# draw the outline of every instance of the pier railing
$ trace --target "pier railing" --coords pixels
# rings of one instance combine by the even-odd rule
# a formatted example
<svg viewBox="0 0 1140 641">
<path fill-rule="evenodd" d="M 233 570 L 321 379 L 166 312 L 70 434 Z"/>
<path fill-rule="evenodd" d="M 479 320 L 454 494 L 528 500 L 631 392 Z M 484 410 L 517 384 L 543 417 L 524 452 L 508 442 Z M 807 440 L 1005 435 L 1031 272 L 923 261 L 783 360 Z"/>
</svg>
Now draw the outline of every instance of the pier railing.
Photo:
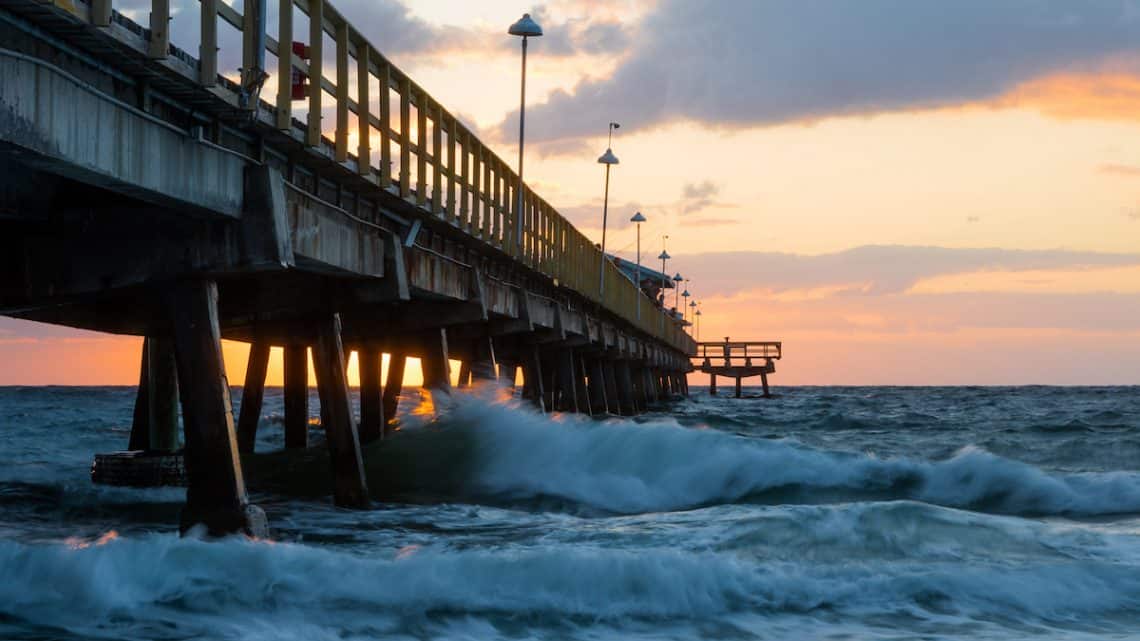
<svg viewBox="0 0 1140 641">
<path fill-rule="evenodd" d="M 602 261 L 600 249 L 524 183 L 522 190 L 521 235 L 515 228 L 518 211 L 518 177 L 505 162 L 429 94 L 381 53 L 326 0 L 267 0 L 278 5 L 277 38 L 269 37 L 256 11 L 240 12 L 223 0 L 199 0 L 200 47 L 198 60 L 170 45 L 171 0 L 150 0 L 149 31 L 142 30 L 116 11 L 112 0 L 44 0 L 106 31 L 125 27 L 147 38 L 146 54 L 153 60 L 177 59 L 167 67 L 239 109 L 248 109 L 257 121 L 278 129 L 360 177 L 418 207 L 423 216 L 439 219 L 613 312 L 642 331 L 692 355 L 695 344 L 685 330 L 610 261 Z M 219 75 L 219 20 L 241 32 L 241 78 L 236 82 Z M 335 113 L 331 141 L 324 137 L 323 113 L 330 105 Z M 294 7 L 309 20 L 301 37 L 294 30 Z M 307 110 L 304 124 L 293 119 L 294 102 L 303 102 Z M 261 86 L 276 88 L 272 103 L 258 99 Z M 278 60 L 276 65 L 263 64 L 261 46 Z M 257 0 L 246 0 L 245 6 L 259 7 Z M 604 279 L 604 298 L 598 285 Z"/>
<path fill-rule="evenodd" d="M 695 344 L 697 348 L 694 358 L 699 359 L 706 366 L 719 366 L 730 367 L 734 365 L 748 365 L 752 359 L 765 360 L 779 360 L 782 355 L 782 341 L 723 341 L 721 342 L 703 342 Z"/>
</svg>

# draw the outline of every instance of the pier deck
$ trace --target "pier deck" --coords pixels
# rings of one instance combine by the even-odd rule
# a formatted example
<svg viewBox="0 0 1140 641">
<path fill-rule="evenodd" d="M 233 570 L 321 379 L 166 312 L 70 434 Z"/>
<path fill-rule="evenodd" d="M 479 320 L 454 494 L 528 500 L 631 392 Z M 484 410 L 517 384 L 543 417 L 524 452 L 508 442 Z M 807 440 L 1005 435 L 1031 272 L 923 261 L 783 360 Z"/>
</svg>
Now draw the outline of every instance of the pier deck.
<svg viewBox="0 0 1140 641">
<path fill-rule="evenodd" d="M 0 0 L 0 314 L 98 331 L 146 336 L 131 449 L 166 450 L 178 443 L 179 406 L 189 491 L 182 527 L 203 523 L 216 532 L 252 529 L 259 520 L 248 503 L 238 454 L 252 450 L 270 345 L 285 347 L 285 433 L 288 447 L 307 446 L 307 352 L 311 349 L 339 505 L 364 506 L 370 501 L 361 465 L 361 444 L 385 436 L 395 412 L 406 357 L 422 359 L 427 390 L 449 393 L 449 359 L 461 360 L 469 378 L 513 383 L 521 367 L 525 396 L 542 409 L 628 415 L 683 389 L 696 345 L 679 321 L 662 310 L 542 197 L 520 181 L 500 157 L 396 66 L 325 0 L 278 0 L 277 40 L 265 34 L 267 0 L 248 0 L 245 14 L 218 0 L 200 0 L 201 12 L 177 17 L 200 21 L 201 49 L 197 57 L 170 44 L 170 1 L 150 0 L 149 25 L 136 24 L 110 0 Z M 252 343 L 240 415 L 235 423 L 220 345 L 223 338 Z M 346 356 L 358 351 L 362 389 L 358 421 L 347 390 Z M 218 28 L 223 22 L 239 30 L 242 52 L 219 51 Z M 219 58 L 241 56 L 240 78 L 219 75 Z M 387 387 L 380 389 L 380 353 L 391 354 Z M 307 110 L 303 121 L 293 117 L 298 101 Z"/>
<path fill-rule="evenodd" d="M 710 375 L 709 395 L 717 395 L 717 376 L 735 379 L 735 396 L 739 399 L 742 395 L 742 378 L 761 376 L 764 397 L 770 397 L 768 375 L 775 372 L 775 360 L 782 358 L 782 341 L 731 341 L 727 336 L 723 342 L 702 342 L 697 344 L 697 351 L 693 359 L 697 362 L 696 370 Z"/>
</svg>

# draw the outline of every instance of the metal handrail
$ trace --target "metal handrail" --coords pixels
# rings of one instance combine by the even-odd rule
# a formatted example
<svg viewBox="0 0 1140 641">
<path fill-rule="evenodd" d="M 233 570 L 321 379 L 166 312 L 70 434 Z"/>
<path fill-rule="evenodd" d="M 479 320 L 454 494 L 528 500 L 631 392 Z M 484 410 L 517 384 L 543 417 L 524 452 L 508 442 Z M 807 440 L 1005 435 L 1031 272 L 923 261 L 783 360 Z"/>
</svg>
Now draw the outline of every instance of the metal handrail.
<svg viewBox="0 0 1140 641">
<path fill-rule="evenodd" d="M 242 38 L 242 70 L 256 69 L 260 59 L 259 44 L 279 59 L 275 70 L 264 70 L 277 84 L 275 107 L 270 107 L 278 129 L 317 149 L 325 142 L 321 116 L 327 93 L 334 97 L 333 159 L 346 170 L 419 206 L 422 216 L 441 219 L 607 309 L 645 333 L 691 355 L 696 345 L 680 323 L 661 309 L 611 261 L 602 261 L 600 249 L 541 197 L 524 184 L 522 198 L 517 198 L 518 178 L 505 162 L 409 77 L 386 58 L 326 0 L 267 0 L 279 2 L 278 39 L 257 35 L 257 21 L 219 0 L 199 0 L 201 45 L 196 67 L 199 76 L 190 80 L 219 94 L 234 93 L 231 83 L 218 74 L 218 19 L 238 28 Z M 321 76 L 307 85 L 307 121 L 303 135 L 293 132 L 292 70 L 311 76 L 313 69 L 323 69 L 325 34 L 334 40 L 335 80 Z M 170 0 L 151 0 L 151 30 L 138 30 L 140 37 L 149 37 L 150 57 L 161 60 L 174 54 L 169 38 Z M 55 0 L 56 6 L 96 26 L 108 28 L 125 20 L 112 6 L 116 0 Z M 293 53 L 293 6 L 309 18 L 307 59 Z M 519 201 L 523 206 L 521 243 L 515 243 L 514 225 Z M 371 79 L 378 81 L 378 113 L 372 113 Z M 349 69 L 356 68 L 356 98 L 351 97 Z M 358 142 L 355 155 L 350 153 L 349 139 L 355 133 Z M 378 162 L 374 163 L 372 149 L 379 140 Z M 642 314 L 638 315 L 638 297 L 643 297 Z M 604 281 L 604 298 L 597 286 Z M 256 110 L 259 101 L 248 102 Z"/>
</svg>

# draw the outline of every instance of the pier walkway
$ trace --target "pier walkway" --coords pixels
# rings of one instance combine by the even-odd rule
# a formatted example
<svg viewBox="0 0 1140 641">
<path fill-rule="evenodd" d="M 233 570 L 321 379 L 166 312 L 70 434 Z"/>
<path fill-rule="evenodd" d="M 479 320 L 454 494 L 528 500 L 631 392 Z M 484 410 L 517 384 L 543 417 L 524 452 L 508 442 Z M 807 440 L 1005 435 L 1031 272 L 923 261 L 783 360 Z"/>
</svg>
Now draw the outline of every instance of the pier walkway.
<svg viewBox="0 0 1140 641">
<path fill-rule="evenodd" d="M 113 0 L 0 0 L 0 314 L 87 329 L 146 337 L 130 449 L 162 451 L 177 447 L 180 406 L 188 493 L 182 528 L 204 523 L 212 532 L 260 532 L 264 521 L 247 501 L 239 455 L 253 449 L 270 346 L 284 347 L 286 447 L 307 446 L 307 356 L 313 356 L 338 505 L 368 506 L 360 445 L 385 436 L 394 415 L 407 357 L 422 359 L 426 388 L 443 395 L 450 389 L 449 359 L 462 361 L 461 379 L 514 381 L 521 367 L 525 396 L 546 410 L 629 415 L 682 390 L 696 346 L 679 320 L 663 311 L 542 197 L 520 181 L 503 160 L 386 57 L 325 0 L 274 0 L 276 39 L 267 35 L 268 0 L 246 0 L 244 13 L 219 0 L 199 0 L 200 13 L 177 18 L 198 21 L 201 49 L 195 56 L 170 44 L 170 0 L 149 0 L 149 11 L 121 12 Z M 234 422 L 220 342 L 223 338 L 251 343 L 240 415 Z M 219 75 L 219 28 L 239 34 L 240 78 Z M 346 355 L 357 351 L 361 388 L 358 422 L 347 384 Z M 387 387 L 381 385 L 381 353 L 391 354 Z"/>
</svg>

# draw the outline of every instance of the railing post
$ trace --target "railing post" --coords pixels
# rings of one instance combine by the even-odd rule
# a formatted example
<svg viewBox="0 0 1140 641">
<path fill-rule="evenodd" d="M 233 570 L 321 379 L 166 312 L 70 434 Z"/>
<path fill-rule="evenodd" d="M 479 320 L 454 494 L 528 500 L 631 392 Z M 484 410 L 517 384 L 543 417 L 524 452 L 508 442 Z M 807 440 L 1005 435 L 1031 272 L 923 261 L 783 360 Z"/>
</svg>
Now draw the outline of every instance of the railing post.
<svg viewBox="0 0 1140 641">
<path fill-rule="evenodd" d="M 371 178 L 371 156 L 370 139 L 371 135 L 370 96 L 370 84 L 369 53 L 370 49 L 367 43 L 362 38 L 357 47 L 357 74 L 358 78 L 357 105 L 358 127 L 358 174 Z"/>
<path fill-rule="evenodd" d="M 391 109 L 390 64 L 378 55 L 378 86 L 379 92 L 378 99 L 380 114 L 380 137 L 381 141 L 380 164 L 380 184 L 383 189 L 390 186 L 392 181 L 391 168 L 392 163 L 391 150 Z"/>
<path fill-rule="evenodd" d="M 293 36 L 293 0 L 279 0 L 278 46 L 277 51 L 278 60 L 276 114 L 276 126 L 279 131 L 292 131 L 292 82 L 293 60 L 292 46 Z M 206 4 L 203 0 L 203 11 Z M 203 31 L 203 41 L 206 39 Z"/>
<path fill-rule="evenodd" d="M 217 0 L 200 0 L 200 30 L 199 65 L 199 83 L 206 87 L 212 87 L 216 85 L 217 71 Z"/>
<path fill-rule="evenodd" d="M 456 159 L 457 147 L 456 135 L 457 125 L 457 120 L 452 116 L 448 121 L 448 184 L 446 204 L 445 209 L 449 222 L 455 223 L 455 214 L 457 210 L 456 203 L 456 197 L 457 163 Z"/>
<path fill-rule="evenodd" d="M 97 27 L 109 27 L 112 15 L 112 0 L 93 0 L 90 17 L 91 23 Z"/>
<path fill-rule="evenodd" d="M 462 155 L 460 162 L 461 169 L 459 205 L 457 212 L 457 222 L 461 229 L 469 230 L 469 199 L 470 191 L 469 182 L 470 178 L 469 161 L 469 154 L 471 143 L 471 136 L 464 130 L 460 146 Z"/>
<path fill-rule="evenodd" d="M 410 194 L 410 148 L 411 144 L 410 133 L 411 118 L 410 113 L 410 81 L 405 75 L 400 81 L 400 133 L 399 137 L 400 151 L 400 174 L 399 195 L 403 198 L 408 198 Z"/>
<path fill-rule="evenodd" d="M 348 157 L 349 111 L 348 106 L 349 95 L 348 48 L 348 23 L 343 21 L 336 26 L 336 85 L 335 89 L 336 105 L 336 123 L 334 157 L 337 162 L 346 162 Z"/>
<path fill-rule="evenodd" d="M 165 59 L 169 52 L 169 27 L 170 13 L 169 0 L 152 0 L 150 16 L 150 40 L 148 48 L 148 57 L 152 59 Z"/>
<path fill-rule="evenodd" d="M 416 150 L 417 154 L 417 167 L 416 200 L 417 205 L 424 206 L 427 202 L 427 155 L 426 151 L 427 121 L 427 98 L 424 92 L 416 93 L 417 123 Z"/>
<path fill-rule="evenodd" d="M 321 143 L 321 137 L 322 68 L 323 30 L 323 0 L 309 0 L 309 102 L 307 120 L 306 146 L 315 147 Z"/>
<path fill-rule="evenodd" d="M 481 209 L 482 195 L 482 157 L 482 146 L 474 136 L 469 135 L 467 139 L 471 145 L 472 167 L 472 181 L 470 211 L 466 223 L 466 230 L 468 234 L 477 235 L 479 227 L 479 217 Z"/>
<path fill-rule="evenodd" d="M 493 183 L 491 200 L 493 216 L 491 232 L 491 237 L 500 247 L 502 244 L 501 239 L 502 225 L 501 221 L 502 217 L 501 200 L 502 164 L 496 157 L 492 166 L 493 174 Z"/>
<path fill-rule="evenodd" d="M 432 212 L 437 215 L 442 215 L 444 210 L 442 199 L 442 132 L 441 128 L 442 120 L 442 108 L 436 103 L 432 111 L 432 200 Z"/>
</svg>

